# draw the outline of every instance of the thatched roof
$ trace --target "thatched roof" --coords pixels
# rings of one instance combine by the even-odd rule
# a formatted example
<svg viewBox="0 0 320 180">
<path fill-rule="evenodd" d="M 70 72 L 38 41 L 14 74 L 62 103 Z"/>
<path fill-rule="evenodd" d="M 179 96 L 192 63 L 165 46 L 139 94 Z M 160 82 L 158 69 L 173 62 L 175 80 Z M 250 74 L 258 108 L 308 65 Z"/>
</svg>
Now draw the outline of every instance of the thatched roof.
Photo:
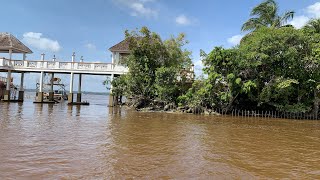
<svg viewBox="0 0 320 180">
<path fill-rule="evenodd" d="M 129 52 L 129 40 L 127 39 L 124 40 L 115 45 L 108 49 L 112 52 Z"/>
<path fill-rule="evenodd" d="M 15 37 L 9 33 L 6 33 L 0 32 L 0 53 L 9 53 L 9 50 L 12 49 L 12 53 L 25 53 L 29 54 L 33 53 L 31 50 Z"/>
</svg>

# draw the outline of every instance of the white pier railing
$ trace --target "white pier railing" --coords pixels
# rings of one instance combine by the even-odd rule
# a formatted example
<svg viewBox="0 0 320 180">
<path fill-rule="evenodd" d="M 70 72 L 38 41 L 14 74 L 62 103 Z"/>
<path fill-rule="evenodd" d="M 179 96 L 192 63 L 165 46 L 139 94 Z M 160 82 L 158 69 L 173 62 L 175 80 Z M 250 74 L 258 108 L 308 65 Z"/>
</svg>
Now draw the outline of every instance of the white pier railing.
<svg viewBox="0 0 320 180">
<path fill-rule="evenodd" d="M 71 73 L 94 74 L 108 75 L 109 74 L 124 74 L 128 72 L 128 68 L 123 66 L 110 63 L 101 63 L 79 62 L 50 61 L 42 60 L 11 60 L 4 58 L 0 58 L 0 70 L 8 70 L 28 72 L 39 72 L 43 71 L 48 72 L 67 73 Z"/>
<path fill-rule="evenodd" d="M 0 82 L 6 82 L 8 80 L 4 77 L 1 77 L 0 75 Z"/>
</svg>

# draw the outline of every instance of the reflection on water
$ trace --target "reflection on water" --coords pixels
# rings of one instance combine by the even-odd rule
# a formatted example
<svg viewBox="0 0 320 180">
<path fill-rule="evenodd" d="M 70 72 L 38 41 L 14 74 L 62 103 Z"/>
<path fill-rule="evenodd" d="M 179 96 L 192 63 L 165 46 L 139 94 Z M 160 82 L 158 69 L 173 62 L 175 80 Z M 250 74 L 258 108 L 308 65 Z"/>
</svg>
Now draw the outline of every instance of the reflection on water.
<svg viewBox="0 0 320 180">
<path fill-rule="evenodd" d="M 22 104 L 10 103 L 0 103 L 0 179 L 15 178 L 38 179 L 76 179 L 81 178 L 88 179 L 124 179 L 133 177 L 147 179 L 173 179 L 244 178 L 276 178 L 315 179 L 320 178 L 320 121 L 300 121 L 272 119 L 216 117 L 210 116 L 201 116 L 181 114 L 151 113 L 136 112 L 125 108 L 107 108 L 108 97 L 100 95 L 85 95 L 84 100 L 90 101 L 90 106 L 68 106 L 64 103 L 52 105 L 44 104 L 33 104 L 31 98 Z"/>
</svg>

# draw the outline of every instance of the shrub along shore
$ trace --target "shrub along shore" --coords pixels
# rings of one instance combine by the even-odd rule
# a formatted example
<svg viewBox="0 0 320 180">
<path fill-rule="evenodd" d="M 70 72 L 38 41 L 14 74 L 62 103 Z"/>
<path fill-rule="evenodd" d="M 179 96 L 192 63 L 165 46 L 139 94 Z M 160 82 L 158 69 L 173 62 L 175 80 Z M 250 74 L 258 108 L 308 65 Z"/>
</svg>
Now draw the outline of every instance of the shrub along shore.
<svg viewBox="0 0 320 180">
<path fill-rule="evenodd" d="M 242 30 L 247 32 L 238 46 L 230 48 L 216 47 L 209 53 L 200 50 L 203 66 L 203 75 L 194 79 L 190 76 L 192 64 L 189 51 L 183 48 L 187 43 L 184 33 L 163 41 L 160 36 L 144 27 L 139 31 L 125 32 L 126 38 L 129 42 L 130 55 L 122 59 L 122 63 L 129 67 L 129 73 L 119 77 L 112 81 L 114 96 L 128 96 L 128 105 L 138 109 L 149 108 L 149 110 L 166 110 L 173 109 L 177 111 L 193 113 L 219 114 L 223 113 L 233 115 L 237 112 L 256 112 L 251 114 L 257 116 L 257 112 L 273 112 L 272 117 L 283 117 L 287 118 L 290 116 L 299 119 L 311 117 L 318 120 L 320 96 L 320 19 L 312 19 L 303 29 L 297 29 L 285 22 L 293 17 L 294 12 L 288 11 L 282 16 L 278 15 L 277 3 L 272 0 L 267 0 L 256 6 L 251 13 L 252 17 L 243 25 Z"/>
</svg>

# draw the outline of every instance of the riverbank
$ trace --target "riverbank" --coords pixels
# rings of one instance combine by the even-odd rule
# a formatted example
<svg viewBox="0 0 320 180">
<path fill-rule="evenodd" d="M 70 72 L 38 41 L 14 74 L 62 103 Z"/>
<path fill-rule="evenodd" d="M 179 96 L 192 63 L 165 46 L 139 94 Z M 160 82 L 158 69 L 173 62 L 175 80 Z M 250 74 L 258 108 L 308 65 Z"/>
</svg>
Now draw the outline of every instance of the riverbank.
<svg viewBox="0 0 320 180">
<path fill-rule="evenodd" d="M 282 111 L 260 110 L 252 110 L 238 109 L 234 109 L 227 111 L 223 109 L 209 109 L 202 107 L 192 107 L 186 106 L 178 107 L 172 103 L 166 104 L 160 101 L 154 101 L 147 105 L 138 101 L 130 101 L 122 104 L 126 106 L 137 111 L 148 112 L 170 113 L 181 114 L 195 114 L 202 115 L 221 116 L 225 115 L 229 116 L 240 117 L 249 117 L 272 118 L 288 119 L 303 120 L 319 120 L 318 116 L 317 116 L 312 113 L 290 112 Z"/>
</svg>

